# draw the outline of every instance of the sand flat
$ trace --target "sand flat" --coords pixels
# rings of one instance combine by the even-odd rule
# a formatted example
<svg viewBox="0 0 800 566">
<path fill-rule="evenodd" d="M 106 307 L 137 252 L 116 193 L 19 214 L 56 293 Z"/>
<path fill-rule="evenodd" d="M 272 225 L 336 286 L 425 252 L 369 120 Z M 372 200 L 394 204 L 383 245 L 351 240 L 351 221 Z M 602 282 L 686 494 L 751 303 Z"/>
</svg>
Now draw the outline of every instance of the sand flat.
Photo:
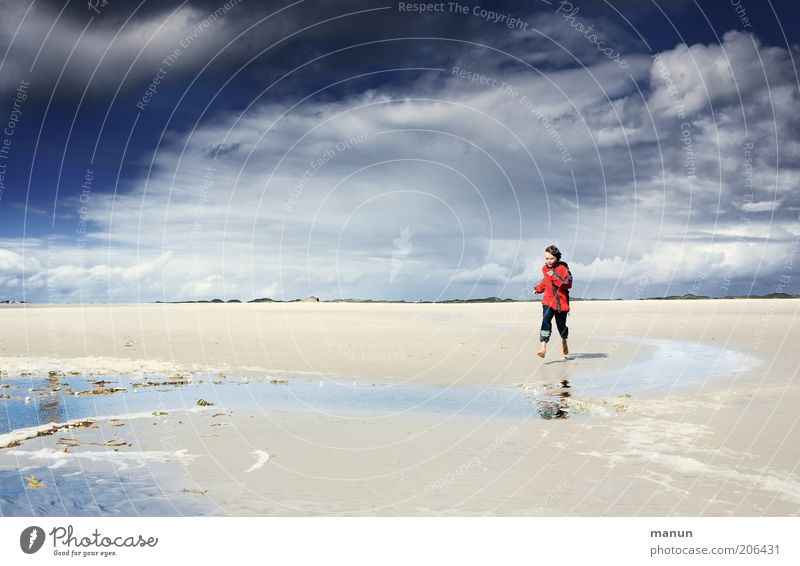
<svg viewBox="0 0 800 566">
<path fill-rule="evenodd" d="M 185 368 L 263 373 L 278 372 L 387 380 L 407 380 L 438 385 L 467 384 L 512 384 L 536 372 L 549 371 L 559 354 L 555 343 L 545 364 L 532 359 L 537 348 L 541 308 L 538 303 L 475 304 L 461 305 L 309 303 L 264 303 L 260 304 L 181 304 L 36 306 L 0 308 L 0 369 L 15 370 L 30 364 L 56 362 L 81 369 L 85 364 L 96 370 L 165 371 Z M 750 300 L 634 301 L 575 302 L 570 320 L 574 372 L 593 371 L 629 365 L 639 354 L 647 356 L 646 339 L 685 341 L 732 348 L 767 362 L 774 371 L 789 372 L 797 368 L 795 354 L 789 351 L 797 335 L 800 300 Z M 81 358 L 96 358 L 82 364 Z"/>
<path fill-rule="evenodd" d="M 185 450 L 194 457 L 175 464 L 187 489 L 208 489 L 205 497 L 225 513 L 236 515 L 797 515 L 800 511 L 800 401 L 798 300 L 736 300 L 576 302 L 570 320 L 573 360 L 563 362 L 555 349 L 544 362 L 535 357 L 540 307 L 534 303 L 452 305 L 337 304 L 130 305 L 8 308 L 0 310 L 0 368 L 13 374 L 27 367 L 130 372 L 190 369 L 330 379 L 468 387 L 553 383 L 565 377 L 577 385 L 601 375 L 608 380 L 632 367 L 646 379 L 675 377 L 673 386 L 616 398 L 573 399 L 589 408 L 581 418 L 551 420 L 452 415 L 398 415 L 391 418 L 360 418 L 347 414 L 238 411 L 221 418 L 209 410 L 187 418 L 134 419 L 126 424 L 127 439 L 140 451 L 164 450 L 167 430 L 170 450 Z M 691 348 L 693 344 L 738 354 L 712 378 L 691 383 L 690 376 L 700 370 L 714 373 L 713 358 L 672 364 L 665 344 Z M 0 452 L 0 466 L 9 469 L 20 464 L 7 456 Z"/>
</svg>

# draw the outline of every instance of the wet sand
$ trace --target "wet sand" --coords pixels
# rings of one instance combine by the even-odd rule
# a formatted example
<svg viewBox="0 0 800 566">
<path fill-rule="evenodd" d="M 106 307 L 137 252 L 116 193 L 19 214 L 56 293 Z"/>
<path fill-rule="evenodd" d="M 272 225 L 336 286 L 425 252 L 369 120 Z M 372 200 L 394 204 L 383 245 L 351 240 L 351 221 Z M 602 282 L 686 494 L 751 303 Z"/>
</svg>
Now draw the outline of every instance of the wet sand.
<svg viewBox="0 0 800 566">
<path fill-rule="evenodd" d="M 144 514 L 321 515 L 797 515 L 800 511 L 800 396 L 797 300 L 722 300 L 702 301 L 576 302 L 570 319 L 572 360 L 551 353 L 544 362 L 535 357 L 540 306 L 531 303 L 470 305 L 232 304 L 7 308 L 0 311 L 0 369 L 7 372 L 4 383 L 26 372 L 47 376 L 47 371 L 164 374 L 182 370 L 235 373 L 258 379 L 337 381 L 446 388 L 496 387 L 546 390 L 566 379 L 571 384 L 567 418 L 544 419 L 534 406 L 530 416 L 402 412 L 391 415 L 363 415 L 348 409 L 291 411 L 254 405 L 127 419 L 113 428 L 108 420 L 69 432 L 82 442 L 112 438 L 131 443 L 117 452 L 167 453 L 163 461 L 142 461 L 172 512 L 141 508 Z M 25 476 L 93 472 L 92 460 L 75 458 L 54 467 L 61 433 L 0 450 L 0 470 Z M 20 501 L 9 496 L 0 506 L 4 515 Z M 671 346 L 698 353 L 671 359 Z M 89 445 L 69 448 L 73 451 L 114 449 Z M 603 388 L 622 378 L 623 388 Z M 102 494 L 102 482 L 91 490 Z"/>
</svg>

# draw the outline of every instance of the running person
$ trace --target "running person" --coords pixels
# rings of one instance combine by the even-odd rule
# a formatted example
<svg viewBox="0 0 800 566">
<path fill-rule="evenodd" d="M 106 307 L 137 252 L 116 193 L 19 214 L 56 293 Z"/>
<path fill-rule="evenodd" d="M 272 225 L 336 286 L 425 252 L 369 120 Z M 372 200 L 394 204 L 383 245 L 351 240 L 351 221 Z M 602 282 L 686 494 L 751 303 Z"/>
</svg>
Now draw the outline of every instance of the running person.
<svg viewBox="0 0 800 566">
<path fill-rule="evenodd" d="M 546 348 L 552 332 L 552 319 L 555 318 L 557 327 L 562 340 L 562 350 L 565 357 L 569 352 L 567 341 L 569 330 L 566 324 L 567 314 L 569 310 L 569 289 L 572 285 L 572 277 L 567 263 L 561 261 L 561 252 L 556 246 L 550 245 L 545 250 L 545 264 L 542 268 L 543 278 L 535 287 L 535 294 L 544 293 L 542 301 L 543 311 L 543 316 L 540 333 L 541 348 L 537 354 L 540 358 L 544 358 L 546 354 Z"/>
</svg>

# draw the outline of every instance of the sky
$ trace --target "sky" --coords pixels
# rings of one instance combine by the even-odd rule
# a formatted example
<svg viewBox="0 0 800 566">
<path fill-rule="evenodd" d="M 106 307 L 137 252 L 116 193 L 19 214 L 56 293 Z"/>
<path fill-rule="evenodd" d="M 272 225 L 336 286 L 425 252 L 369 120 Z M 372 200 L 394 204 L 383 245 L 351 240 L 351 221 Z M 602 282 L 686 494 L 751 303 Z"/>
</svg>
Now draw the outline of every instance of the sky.
<svg viewBox="0 0 800 566">
<path fill-rule="evenodd" d="M 528 299 L 541 274 L 545 246 L 557 244 L 574 277 L 573 297 L 628 299 L 693 293 L 714 296 L 800 292 L 800 131 L 798 7 L 792 0 L 440 2 L 324 1 L 38 1 L 0 0 L 0 299 L 44 303 L 77 303 L 315 297 L 423 301 L 490 297 Z"/>
</svg>

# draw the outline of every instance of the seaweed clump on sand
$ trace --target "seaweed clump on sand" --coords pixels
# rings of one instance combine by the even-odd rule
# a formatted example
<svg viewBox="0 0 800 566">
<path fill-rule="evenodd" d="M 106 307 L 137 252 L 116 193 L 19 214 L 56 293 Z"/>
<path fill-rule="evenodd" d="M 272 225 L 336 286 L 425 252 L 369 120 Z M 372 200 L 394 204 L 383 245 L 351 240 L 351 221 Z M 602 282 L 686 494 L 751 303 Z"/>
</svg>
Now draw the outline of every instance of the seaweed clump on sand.
<svg viewBox="0 0 800 566">
<path fill-rule="evenodd" d="M 177 374 L 167 378 L 166 380 L 160 381 L 146 380 L 142 382 L 133 383 L 132 387 L 147 387 L 170 386 L 184 386 L 193 383 L 193 378 L 181 374 Z"/>
<path fill-rule="evenodd" d="M 115 388 L 113 387 L 109 388 L 101 387 L 97 387 L 99 388 L 78 392 L 74 394 L 79 395 L 106 395 L 128 391 L 124 388 Z"/>
<path fill-rule="evenodd" d="M 6 442 L 5 444 L 0 445 L 0 449 L 17 447 L 20 446 L 23 441 L 39 437 L 49 436 L 63 430 L 70 430 L 76 428 L 88 428 L 97 426 L 94 420 L 89 419 L 82 421 L 78 421 L 70 423 L 60 424 L 52 424 L 43 429 L 36 430 L 35 432 L 32 432 L 30 436 L 15 438 Z"/>
</svg>

